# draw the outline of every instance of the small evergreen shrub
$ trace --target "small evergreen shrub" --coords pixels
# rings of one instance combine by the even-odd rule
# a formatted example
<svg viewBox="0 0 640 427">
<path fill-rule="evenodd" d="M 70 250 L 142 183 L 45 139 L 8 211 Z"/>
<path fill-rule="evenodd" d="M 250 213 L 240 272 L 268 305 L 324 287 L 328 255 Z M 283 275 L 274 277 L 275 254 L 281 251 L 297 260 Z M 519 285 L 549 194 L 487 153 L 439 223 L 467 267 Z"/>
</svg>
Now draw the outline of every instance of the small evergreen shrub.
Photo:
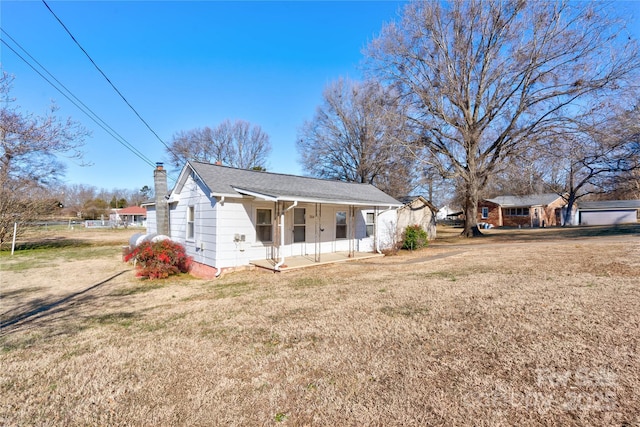
<svg viewBox="0 0 640 427">
<path fill-rule="evenodd" d="M 186 255 L 185 247 L 180 244 L 169 240 L 164 240 L 155 242 L 144 242 L 136 247 L 128 254 L 124 258 L 125 262 L 134 261 L 138 270 L 136 274 L 139 277 L 145 277 L 149 279 L 160 279 L 175 274 L 188 272 L 192 262 L 192 258 Z"/>
<path fill-rule="evenodd" d="M 417 249 L 427 247 L 428 243 L 428 236 L 426 232 L 423 228 L 416 224 L 416 225 L 407 226 L 403 234 L 402 245 L 402 249 L 414 250 Z"/>
</svg>

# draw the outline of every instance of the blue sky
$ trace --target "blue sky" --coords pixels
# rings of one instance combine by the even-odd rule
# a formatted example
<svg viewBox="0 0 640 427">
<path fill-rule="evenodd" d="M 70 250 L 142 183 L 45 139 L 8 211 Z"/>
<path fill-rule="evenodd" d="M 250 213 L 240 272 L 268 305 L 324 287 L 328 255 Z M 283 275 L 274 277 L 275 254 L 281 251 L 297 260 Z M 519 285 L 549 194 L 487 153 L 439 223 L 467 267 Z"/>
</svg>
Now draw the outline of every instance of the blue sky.
<svg viewBox="0 0 640 427">
<path fill-rule="evenodd" d="M 226 119 L 242 119 L 261 126 L 270 135 L 273 148 L 267 170 L 280 173 L 303 174 L 295 146 L 296 132 L 304 121 L 312 118 L 326 84 L 341 77 L 361 78 L 362 48 L 379 33 L 384 23 L 395 19 L 402 2 L 383 1 L 327 2 L 228 2 L 204 1 L 62 2 L 49 0 L 48 4 L 98 65 L 157 134 L 167 143 L 177 131 L 216 125 Z M 0 3 L 2 29 L 116 131 L 153 162 L 166 160 L 165 148 L 126 105 L 89 61 L 41 1 L 4 1 Z M 130 152 L 46 82 L 5 46 L 1 46 L 2 69 L 15 76 L 12 94 L 23 111 L 43 115 L 53 99 L 59 107 L 58 115 L 80 121 L 93 134 L 86 140 L 84 160 L 92 165 L 81 167 L 78 161 L 67 160 L 66 184 L 80 183 L 108 189 L 119 188 L 133 189 L 152 184 L 153 168 Z"/>
<path fill-rule="evenodd" d="M 327 84 L 341 77 L 359 79 L 362 50 L 380 31 L 384 23 L 395 20 L 404 1 L 289 1 L 285 2 L 153 1 L 106 2 L 49 0 L 48 4 L 100 67 L 159 136 L 168 143 L 176 132 L 206 126 L 215 126 L 226 119 L 242 119 L 261 126 L 270 135 L 273 150 L 268 161 L 268 171 L 303 175 L 295 145 L 297 131 L 304 121 L 312 118 Z M 19 1 L 1 0 L 0 5 L 1 28 L 115 130 L 153 162 L 166 160 L 165 148 L 127 106 L 92 65 L 41 1 Z M 60 108 L 58 114 L 80 122 L 93 133 L 86 141 L 84 161 L 92 165 L 81 167 L 78 161 L 67 160 L 66 184 L 81 183 L 108 189 L 118 188 L 135 189 L 152 184 L 152 167 L 134 155 L 99 127 L 32 70 L 10 50 L 0 44 L 0 60 L 3 70 L 15 76 L 12 94 L 23 111 L 43 115 L 53 99 Z M 640 32 L 640 1 L 614 3 L 619 13 L 630 20 L 629 29 L 637 38 Z"/>
</svg>

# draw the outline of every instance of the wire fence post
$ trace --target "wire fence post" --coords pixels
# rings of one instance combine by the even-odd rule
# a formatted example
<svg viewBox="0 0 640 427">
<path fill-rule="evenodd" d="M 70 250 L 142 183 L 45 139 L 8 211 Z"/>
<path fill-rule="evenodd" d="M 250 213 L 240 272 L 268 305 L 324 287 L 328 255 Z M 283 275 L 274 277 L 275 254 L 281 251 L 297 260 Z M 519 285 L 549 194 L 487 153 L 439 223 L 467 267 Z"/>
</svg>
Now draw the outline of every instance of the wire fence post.
<svg viewBox="0 0 640 427">
<path fill-rule="evenodd" d="M 11 255 L 13 256 L 15 248 L 16 239 L 17 227 L 17 222 L 14 222 L 14 226 L 12 242 L 12 246 Z"/>
</svg>

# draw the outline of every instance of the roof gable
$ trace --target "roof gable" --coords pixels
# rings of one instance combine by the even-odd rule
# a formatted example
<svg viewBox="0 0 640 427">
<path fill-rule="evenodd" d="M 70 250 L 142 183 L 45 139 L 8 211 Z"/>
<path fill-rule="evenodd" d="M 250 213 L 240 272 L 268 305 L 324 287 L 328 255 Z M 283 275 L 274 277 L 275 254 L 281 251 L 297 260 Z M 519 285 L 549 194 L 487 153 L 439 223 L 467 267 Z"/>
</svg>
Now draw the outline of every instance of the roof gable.
<svg viewBox="0 0 640 427">
<path fill-rule="evenodd" d="M 404 207 L 411 207 L 420 206 L 420 205 L 429 207 L 430 211 L 436 212 L 439 210 L 436 206 L 423 196 L 419 195 L 420 196 L 405 196 L 399 200 L 404 204 Z"/>
<path fill-rule="evenodd" d="M 372 185 L 314 178 L 258 171 L 239 169 L 218 165 L 193 161 L 188 163 L 183 170 L 176 186 L 172 192 L 180 192 L 191 169 L 215 197 L 237 197 L 250 196 L 272 201 L 292 201 L 343 204 L 348 205 L 382 206 L 399 207 L 401 203 Z"/>
</svg>

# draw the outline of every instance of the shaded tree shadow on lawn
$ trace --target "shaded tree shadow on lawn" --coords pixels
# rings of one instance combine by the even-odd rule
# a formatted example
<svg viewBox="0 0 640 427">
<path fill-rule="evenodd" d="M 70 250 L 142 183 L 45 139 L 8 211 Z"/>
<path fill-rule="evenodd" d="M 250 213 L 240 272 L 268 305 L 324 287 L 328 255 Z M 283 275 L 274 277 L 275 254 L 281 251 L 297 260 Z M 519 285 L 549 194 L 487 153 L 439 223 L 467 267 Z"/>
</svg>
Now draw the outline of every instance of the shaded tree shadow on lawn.
<svg viewBox="0 0 640 427">
<path fill-rule="evenodd" d="M 42 238 L 35 240 L 16 241 L 15 250 L 18 251 L 40 249 L 56 249 L 72 247 L 87 247 L 93 245 L 90 241 L 79 239 L 72 239 L 64 237 L 55 237 L 51 238 Z M 11 242 L 4 242 L 2 246 L 1 250 L 6 251 L 10 251 L 11 247 Z"/>
<path fill-rule="evenodd" d="M 68 303 L 82 302 L 87 300 L 89 292 L 111 281 L 117 277 L 131 270 L 127 269 L 112 275 L 111 276 L 80 291 L 72 293 L 62 298 L 52 301 L 44 299 L 37 299 L 30 302 L 21 307 L 13 309 L 0 315 L 0 335 L 8 334 L 14 328 L 27 325 L 31 322 L 41 319 L 45 316 L 51 316 L 68 310 L 73 305 L 64 305 Z"/>
<path fill-rule="evenodd" d="M 574 239 L 631 235 L 640 235 L 640 223 L 638 224 L 626 224 L 602 226 L 585 226 L 563 227 L 533 228 L 519 228 L 503 227 L 486 230 L 482 230 L 483 236 L 479 239 L 464 239 L 460 237 L 456 230 L 456 235 L 451 231 L 440 236 L 434 241 L 436 247 L 440 243 L 453 243 L 457 244 L 464 243 L 491 243 L 525 241 L 558 240 L 569 239 Z"/>
<path fill-rule="evenodd" d="M 506 234 L 499 236 L 507 239 L 522 240 L 565 239 L 574 239 L 596 237 L 601 237 L 636 234 L 640 234 L 640 224 L 621 224 L 619 225 L 597 226 L 554 227 L 543 229 L 536 228 L 520 229 L 512 228 L 513 233 Z"/>
</svg>

